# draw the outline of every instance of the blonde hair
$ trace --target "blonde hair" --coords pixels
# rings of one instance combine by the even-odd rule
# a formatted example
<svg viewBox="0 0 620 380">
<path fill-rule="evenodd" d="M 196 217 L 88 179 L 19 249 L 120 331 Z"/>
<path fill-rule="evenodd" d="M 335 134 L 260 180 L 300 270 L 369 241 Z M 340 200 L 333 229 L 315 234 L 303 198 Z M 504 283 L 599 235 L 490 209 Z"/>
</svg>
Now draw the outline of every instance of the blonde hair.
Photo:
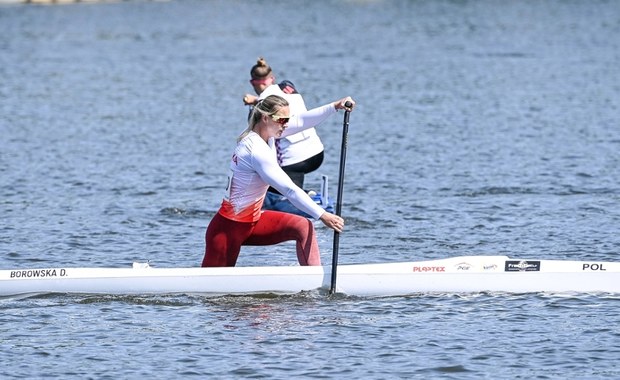
<svg viewBox="0 0 620 380">
<path fill-rule="evenodd" d="M 264 99 L 259 101 L 254 107 L 248 121 L 248 126 L 241 134 L 238 138 L 237 142 L 241 141 L 244 138 L 251 132 L 258 123 L 263 115 L 269 116 L 274 115 L 282 108 L 288 106 L 289 104 L 285 99 L 279 96 L 275 95 L 269 95 Z"/>
<path fill-rule="evenodd" d="M 259 57 L 256 64 L 252 67 L 250 74 L 252 79 L 262 79 L 267 77 L 272 74 L 272 70 L 271 68 L 263 57 Z"/>
</svg>

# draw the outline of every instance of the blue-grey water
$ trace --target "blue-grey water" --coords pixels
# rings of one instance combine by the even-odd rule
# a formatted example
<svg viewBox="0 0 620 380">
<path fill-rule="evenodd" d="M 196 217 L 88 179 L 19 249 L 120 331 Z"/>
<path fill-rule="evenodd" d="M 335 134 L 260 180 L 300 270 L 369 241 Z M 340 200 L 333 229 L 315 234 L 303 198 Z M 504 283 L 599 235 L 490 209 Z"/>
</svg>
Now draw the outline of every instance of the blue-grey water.
<svg viewBox="0 0 620 380">
<path fill-rule="evenodd" d="M 205 227 L 219 206 L 226 178 L 227 163 L 247 113 L 240 99 L 249 88 L 249 70 L 260 54 L 266 57 L 279 79 L 293 80 L 311 108 L 350 94 L 359 103 L 350 120 L 343 214 L 349 224 L 340 239 L 340 263 L 409 261 L 467 255 L 499 254 L 529 258 L 618 261 L 620 241 L 620 2 L 599 0 L 361 1 L 257 1 L 180 0 L 85 3 L 49 6 L 0 3 L 0 265 L 1 269 L 62 266 L 127 267 L 138 260 L 160 267 L 198 266 L 203 255 Z M 155 296 L 133 297 L 54 295 L 0 300 L 0 378 L 57 378 L 164 379 L 184 377 L 243 378 L 323 378 L 584 379 L 620 377 L 620 297 L 615 295 L 485 294 L 416 295 L 390 298 L 359 298 L 310 292 L 298 295 L 245 297 Z M 306 178 L 307 187 L 319 186 L 320 174 L 330 175 L 332 194 L 337 186 L 342 114 L 318 127 L 328 155 L 321 169 Z M 275 247 L 243 249 L 238 265 L 297 265 L 292 243 Z M 332 232 L 317 223 L 324 264 L 331 263 Z"/>
</svg>

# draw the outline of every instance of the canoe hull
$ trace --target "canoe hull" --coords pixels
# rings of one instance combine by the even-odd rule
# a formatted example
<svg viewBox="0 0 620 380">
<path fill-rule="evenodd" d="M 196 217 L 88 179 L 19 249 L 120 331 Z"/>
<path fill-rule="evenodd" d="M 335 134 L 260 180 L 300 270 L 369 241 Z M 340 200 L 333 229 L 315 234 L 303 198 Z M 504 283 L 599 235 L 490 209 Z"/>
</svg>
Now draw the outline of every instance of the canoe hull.
<svg viewBox="0 0 620 380">
<path fill-rule="evenodd" d="M 620 293 L 620 262 L 539 260 L 517 260 L 502 256 L 466 256 L 431 261 L 343 265 L 338 266 L 337 289 L 339 293 L 360 296 L 397 296 L 421 293 L 452 293 L 497 292 L 521 293 L 536 292 L 579 292 L 592 293 L 597 292 Z M 286 294 L 329 289 L 331 278 L 331 267 L 245 267 L 223 268 L 155 268 L 143 264 L 128 268 L 57 268 L 0 270 L 0 296 L 12 296 L 26 294 L 60 293 L 107 294 L 199 294 L 210 295 L 267 293 Z"/>
</svg>

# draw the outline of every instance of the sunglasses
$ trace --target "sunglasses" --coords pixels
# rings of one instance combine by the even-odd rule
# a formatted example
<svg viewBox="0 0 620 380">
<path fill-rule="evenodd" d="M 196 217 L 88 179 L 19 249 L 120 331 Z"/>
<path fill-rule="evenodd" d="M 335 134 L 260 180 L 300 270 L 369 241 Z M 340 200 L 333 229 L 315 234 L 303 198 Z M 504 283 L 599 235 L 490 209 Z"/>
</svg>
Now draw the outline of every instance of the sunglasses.
<svg viewBox="0 0 620 380">
<path fill-rule="evenodd" d="M 289 122 L 290 117 L 284 117 L 276 115 L 271 115 L 272 120 L 277 123 L 283 126 Z"/>
<path fill-rule="evenodd" d="M 272 77 L 266 77 L 268 78 L 260 79 L 251 79 L 250 82 L 253 85 L 263 85 L 268 84 L 272 81 Z"/>
</svg>

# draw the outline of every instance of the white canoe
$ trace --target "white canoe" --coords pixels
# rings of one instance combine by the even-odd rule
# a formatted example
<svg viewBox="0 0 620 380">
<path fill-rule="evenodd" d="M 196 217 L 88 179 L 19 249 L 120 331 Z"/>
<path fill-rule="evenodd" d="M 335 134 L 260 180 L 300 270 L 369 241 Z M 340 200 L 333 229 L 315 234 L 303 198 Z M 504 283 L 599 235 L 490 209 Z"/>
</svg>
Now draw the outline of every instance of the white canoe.
<svg viewBox="0 0 620 380">
<path fill-rule="evenodd" d="M 620 293 L 620 262 L 512 259 L 505 256 L 464 256 L 451 258 L 426 261 L 370 264 L 339 265 L 337 269 L 337 292 L 357 296 L 396 296 L 423 293 L 459 293 L 492 292 L 526 293 L 531 292 L 572 293 Z M 287 294 L 316 290 L 329 290 L 331 283 L 331 270 L 329 266 L 310 267 L 290 266 L 211 268 L 155 268 L 145 264 L 134 264 L 132 268 L 79 268 L 61 267 L 53 268 L 0 270 L 0 296 L 57 293 L 135 295 L 158 294 L 188 294 L 223 295 L 268 293 Z"/>
</svg>

